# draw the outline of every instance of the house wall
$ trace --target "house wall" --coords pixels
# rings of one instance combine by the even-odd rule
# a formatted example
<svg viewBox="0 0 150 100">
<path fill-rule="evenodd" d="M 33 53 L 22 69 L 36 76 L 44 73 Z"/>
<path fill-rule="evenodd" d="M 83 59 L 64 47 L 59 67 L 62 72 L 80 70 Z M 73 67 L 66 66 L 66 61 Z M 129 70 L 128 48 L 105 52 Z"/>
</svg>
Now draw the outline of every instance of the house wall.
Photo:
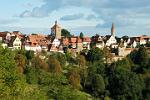
<svg viewBox="0 0 150 100">
<path fill-rule="evenodd" d="M 140 40 L 140 45 L 145 44 L 146 44 L 146 40 Z"/>
<path fill-rule="evenodd" d="M 111 36 L 109 40 L 106 42 L 106 46 L 111 46 L 109 45 L 113 44 L 117 43 L 117 41 L 114 36 Z"/>
<path fill-rule="evenodd" d="M 123 47 L 121 48 L 120 46 L 118 49 L 118 56 L 125 57 L 129 54 L 134 50 L 136 49 L 131 48 L 127 48 Z"/>
<path fill-rule="evenodd" d="M 1 36 L 0 38 L 0 42 L 2 42 L 3 38 Z"/>
<path fill-rule="evenodd" d="M 40 46 L 30 47 L 32 46 L 25 45 L 25 50 L 29 51 L 30 50 L 36 52 L 41 52 L 41 50 L 42 50 Z"/>
<path fill-rule="evenodd" d="M 13 43 L 13 49 L 21 49 L 22 44 L 20 39 L 17 37 L 16 38 Z"/>
<path fill-rule="evenodd" d="M 10 40 L 11 38 L 11 34 L 9 33 L 7 33 L 6 38 L 6 40 Z"/>
<path fill-rule="evenodd" d="M 122 47 L 118 47 L 118 56 L 125 56 L 125 47 L 120 48 Z"/>
<path fill-rule="evenodd" d="M 60 40 L 58 39 L 54 39 L 53 43 L 52 44 L 56 46 L 54 47 L 58 47 L 60 44 Z"/>
<path fill-rule="evenodd" d="M 104 48 L 104 43 L 96 43 L 96 47 L 102 49 L 100 48 Z"/>
<path fill-rule="evenodd" d="M 82 43 L 77 43 L 77 52 L 79 52 L 83 50 L 83 47 Z"/>
</svg>

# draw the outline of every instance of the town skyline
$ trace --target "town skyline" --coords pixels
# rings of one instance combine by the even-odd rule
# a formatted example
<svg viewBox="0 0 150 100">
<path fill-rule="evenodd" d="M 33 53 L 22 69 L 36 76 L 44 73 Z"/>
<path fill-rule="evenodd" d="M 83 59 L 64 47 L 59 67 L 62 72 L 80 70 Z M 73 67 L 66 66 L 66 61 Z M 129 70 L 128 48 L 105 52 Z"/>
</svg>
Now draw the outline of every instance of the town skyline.
<svg viewBox="0 0 150 100">
<path fill-rule="evenodd" d="M 53 24 L 55 20 L 59 20 L 58 21 L 63 28 L 67 29 L 72 33 L 78 36 L 80 32 L 82 32 L 86 35 L 91 36 L 95 34 L 106 35 L 106 34 L 110 34 L 110 30 L 112 23 L 113 22 L 114 22 L 116 30 L 116 35 L 118 36 L 122 36 L 127 35 L 132 36 L 149 35 L 150 31 L 149 29 L 150 27 L 150 20 L 148 19 L 150 15 L 148 10 L 150 6 L 150 1 L 146 0 L 140 1 L 132 0 L 129 2 L 125 2 L 125 0 L 119 1 L 120 0 L 115 0 L 112 2 L 109 0 L 104 0 L 100 1 L 96 0 L 95 1 L 89 0 L 88 1 L 82 0 L 62 0 L 58 2 L 57 3 L 58 0 L 53 1 L 45 0 L 32 0 L 28 1 L 22 0 L 23 1 L 16 0 L 8 1 L 10 0 L 5 0 L 0 3 L 0 8 L 1 13 L 0 22 L 0 31 L 20 31 L 25 34 L 34 33 L 42 33 L 46 34 L 50 33 L 50 28 Z"/>
<path fill-rule="evenodd" d="M 37 16 L 34 11 L 26 11 L 19 17 L 23 17 L 25 23 L 19 21 L 18 23 L 24 27 L 27 25 L 34 26 L 29 30 L 24 28 L 25 32 L 18 27 L 17 32 L 15 26 L 17 20 L 8 20 L 6 15 L 5 21 L 0 18 L 3 23 L 7 29 L 0 27 L 4 31 L 0 31 L 0 98 L 3 100 L 150 100 L 149 92 L 150 90 L 149 86 L 150 72 L 150 34 L 145 35 L 141 34 L 137 34 L 133 37 L 130 35 L 134 35 L 134 31 L 132 34 L 125 34 L 125 36 L 119 36 L 118 32 L 120 28 L 126 26 L 118 26 L 118 23 L 114 22 L 109 22 L 110 26 L 109 27 L 105 27 L 107 31 L 103 34 L 100 26 L 97 33 L 94 29 L 94 34 L 87 34 L 83 31 L 79 34 L 72 34 L 66 24 L 75 25 L 75 23 L 64 22 L 59 20 L 53 21 L 54 20 L 42 22 L 47 13 L 43 13 Z M 48 35 L 40 27 L 46 28 L 48 26 Z M 79 25 L 86 24 L 81 21 L 77 20 L 76 21 Z M 45 9 L 45 5 L 44 8 L 35 8 L 39 14 L 39 10 Z M 8 30 L 7 22 L 12 28 L 12 30 Z M 71 4 L 70 0 L 63 0 L 57 3 L 59 3 L 63 1 L 67 1 Z M 48 2 L 51 0 L 39 0 L 42 1 Z M 11 4 L 16 9 L 16 5 Z M 136 26 L 137 29 L 143 29 Z M 92 0 L 87 0 L 85 1 L 89 2 Z M 81 2 L 76 1 L 77 4 Z M 127 33 L 129 31 L 124 29 Z M 35 32 L 39 30 L 42 32 Z M 59 6 L 63 6 L 60 3 Z M 50 25 L 52 21 L 53 25 Z M 23 14 L 28 13 L 29 15 Z M 45 23 L 49 25 L 43 24 Z M 85 28 L 85 30 L 89 30 Z M 120 0 L 113 0 L 118 1 Z"/>
</svg>

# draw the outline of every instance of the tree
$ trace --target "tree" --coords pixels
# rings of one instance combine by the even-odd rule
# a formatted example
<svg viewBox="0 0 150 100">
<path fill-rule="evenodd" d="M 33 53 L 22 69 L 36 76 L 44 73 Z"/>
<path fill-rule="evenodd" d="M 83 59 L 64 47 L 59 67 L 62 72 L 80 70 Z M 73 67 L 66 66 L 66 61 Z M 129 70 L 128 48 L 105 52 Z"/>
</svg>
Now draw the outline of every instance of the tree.
<svg viewBox="0 0 150 100">
<path fill-rule="evenodd" d="M 26 66 L 26 57 L 24 55 L 20 54 L 16 54 L 15 60 L 16 60 L 17 65 L 17 69 L 19 73 L 23 74 Z"/>
<path fill-rule="evenodd" d="M 52 57 L 57 59 L 60 63 L 63 68 L 66 64 L 66 59 L 67 61 L 66 55 L 58 52 L 59 53 L 55 53 L 51 54 Z"/>
<path fill-rule="evenodd" d="M 143 92 L 143 97 L 145 100 L 149 100 L 150 96 L 150 91 L 149 93 L 150 89 L 150 84 L 149 86 L 150 80 L 150 72 L 148 72 L 150 71 L 146 72 L 141 76 L 143 77 L 145 86 Z"/>
<path fill-rule="evenodd" d="M 77 61 L 78 66 L 79 64 L 79 72 L 81 79 L 81 85 L 82 83 L 84 87 L 85 86 L 87 75 L 88 77 L 88 73 L 86 64 L 86 60 L 84 56 L 82 55 L 78 55 L 76 59 Z"/>
<path fill-rule="evenodd" d="M 91 99 L 91 96 L 88 94 L 84 92 L 82 92 L 76 89 L 74 89 L 68 86 L 64 86 L 60 85 L 59 86 L 55 86 L 49 89 L 48 93 L 47 93 L 49 97 L 50 100 L 52 99 L 57 100 L 86 100 Z"/>
<path fill-rule="evenodd" d="M 26 51 L 26 57 L 29 61 L 30 60 L 34 57 L 34 51 L 33 51 L 29 50 L 31 51 Z"/>
<path fill-rule="evenodd" d="M 104 63 L 105 62 L 96 62 L 91 64 L 90 64 L 88 68 L 88 69 L 90 72 L 88 73 L 95 74 L 101 74 L 104 78 L 105 74 L 106 67 Z"/>
<path fill-rule="evenodd" d="M 31 61 L 31 67 L 33 67 L 38 70 L 40 69 L 44 69 L 46 71 L 50 71 L 50 68 L 49 68 L 47 63 L 43 60 L 40 58 L 38 57 L 40 56 L 35 56 Z"/>
<path fill-rule="evenodd" d="M 112 55 L 110 50 L 106 47 L 104 47 L 103 52 L 104 52 L 104 56 L 106 63 L 107 64 L 112 62 L 113 55 Z"/>
<path fill-rule="evenodd" d="M 26 79 L 27 83 L 32 84 L 37 84 L 38 82 L 38 72 L 36 68 L 32 67 L 27 67 L 25 71 Z"/>
<path fill-rule="evenodd" d="M 130 58 L 131 60 L 135 65 L 136 63 L 134 70 L 134 71 L 138 73 L 142 73 L 149 68 L 149 66 L 150 56 L 149 56 L 147 51 L 145 47 L 143 46 L 142 45 L 139 49 L 139 50 L 131 52 L 128 56 L 129 60 Z"/>
<path fill-rule="evenodd" d="M 62 68 L 59 61 L 55 58 L 51 56 L 48 58 L 48 65 L 50 69 L 50 73 L 51 72 L 57 75 L 58 76 L 60 76 L 62 72 Z"/>
<path fill-rule="evenodd" d="M 105 85 L 103 77 L 99 74 L 94 74 L 93 78 L 92 79 L 92 84 L 93 82 L 92 88 L 94 95 L 99 96 L 99 95 L 104 93 L 105 87 Z"/>
<path fill-rule="evenodd" d="M 86 57 L 88 61 L 94 62 L 97 61 L 102 61 L 104 57 L 103 55 L 103 51 L 101 49 L 97 48 L 92 48 L 92 49 L 88 51 L 87 57 Z"/>
<path fill-rule="evenodd" d="M 76 68 L 72 68 L 69 72 L 69 81 L 72 86 L 76 89 L 81 89 L 80 78 L 80 76 L 78 70 Z"/>
<path fill-rule="evenodd" d="M 74 56 L 73 58 L 73 53 L 71 52 L 67 52 L 66 54 L 65 52 L 66 59 L 69 64 L 72 64 L 70 65 L 76 64 L 76 60 Z"/>
<path fill-rule="evenodd" d="M 24 89 L 24 78 L 20 76 L 19 75 L 17 72 L 16 65 L 17 65 L 14 59 L 15 57 L 15 52 L 10 50 L 6 48 L 7 49 L 3 49 L 0 45 L 0 98 L 2 98 L 6 99 L 4 98 L 11 99 L 9 98 L 14 99 L 16 95 L 17 96 L 18 96 L 22 93 L 24 92 L 22 92 Z"/>
<path fill-rule="evenodd" d="M 62 29 L 61 31 L 61 35 L 65 37 L 71 37 L 72 36 L 68 30 L 66 29 Z"/>
<path fill-rule="evenodd" d="M 145 66 L 149 65 L 149 56 L 147 51 L 145 47 L 143 46 L 141 46 L 138 51 L 137 54 L 137 62 L 136 63 L 144 67 L 147 67 Z"/>
<path fill-rule="evenodd" d="M 59 78 L 54 78 L 51 73 L 47 72 L 43 70 L 39 70 L 38 77 L 38 83 L 43 86 L 46 86 L 55 84 L 57 84 L 52 82 L 58 81 L 56 80 Z M 56 77 L 56 76 L 55 75 L 55 77 Z"/>
<path fill-rule="evenodd" d="M 103 78 L 101 74 L 98 74 L 93 72 L 89 72 L 85 86 L 86 91 L 97 97 L 101 97 L 101 95 L 104 95 L 106 85 L 105 84 L 104 78 Z"/>
<path fill-rule="evenodd" d="M 81 31 L 80 36 L 80 38 L 83 39 L 84 35 Z"/>
<path fill-rule="evenodd" d="M 119 70 L 119 68 L 131 71 L 131 66 L 129 61 L 128 58 L 123 58 L 125 59 L 120 60 L 116 62 L 115 61 L 115 65 Z"/>
<path fill-rule="evenodd" d="M 116 100 L 116 99 L 118 100 L 120 98 L 121 100 L 125 98 L 125 99 L 130 100 L 137 100 L 142 98 L 142 91 L 144 87 L 144 83 L 142 78 L 138 75 L 134 73 L 124 69 L 118 68 L 120 69 L 115 69 L 115 70 L 109 77 L 109 87 L 108 87 L 112 97 Z"/>
<path fill-rule="evenodd" d="M 83 67 L 83 69 L 86 64 L 86 60 L 84 56 L 80 55 L 78 55 L 76 59 L 77 59 L 77 64 L 78 62 L 79 67 Z"/>
</svg>

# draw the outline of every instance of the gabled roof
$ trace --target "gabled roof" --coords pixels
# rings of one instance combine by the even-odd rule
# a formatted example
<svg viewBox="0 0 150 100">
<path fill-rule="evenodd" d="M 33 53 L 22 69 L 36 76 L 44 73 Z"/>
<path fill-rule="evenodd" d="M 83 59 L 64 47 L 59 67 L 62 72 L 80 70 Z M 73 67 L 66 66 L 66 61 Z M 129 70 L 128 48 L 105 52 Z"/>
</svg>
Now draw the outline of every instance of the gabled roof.
<svg viewBox="0 0 150 100">
<path fill-rule="evenodd" d="M 16 35 L 22 33 L 19 31 L 13 31 L 12 33 Z"/>
<path fill-rule="evenodd" d="M 69 43 L 69 39 L 67 38 L 62 38 L 62 41 L 63 45 L 68 45 Z"/>
<path fill-rule="evenodd" d="M 76 43 L 77 42 L 77 38 L 75 37 L 71 37 L 70 42 L 72 43 Z"/>
<path fill-rule="evenodd" d="M 111 35 L 106 35 L 103 39 L 104 43 L 108 42 L 106 41 L 110 39 Z"/>
<path fill-rule="evenodd" d="M 89 37 L 84 37 L 83 40 L 83 42 L 91 42 L 91 38 Z"/>
<path fill-rule="evenodd" d="M 140 41 L 136 38 L 138 37 L 132 37 L 131 36 L 129 45 L 133 44 L 134 40 L 136 42 L 138 42 Z"/>
<path fill-rule="evenodd" d="M 0 37 L 4 37 L 2 38 L 6 37 L 7 33 L 8 32 L 0 32 Z"/>
<path fill-rule="evenodd" d="M 122 38 L 115 37 L 115 38 L 117 41 L 117 43 L 120 43 Z"/>
<path fill-rule="evenodd" d="M 130 37 L 128 36 L 124 36 L 122 37 L 123 41 L 127 42 Z"/>
<path fill-rule="evenodd" d="M 27 40 L 28 44 L 30 41 L 31 45 L 32 46 L 32 44 L 36 44 L 37 45 L 33 45 L 34 46 L 40 45 L 41 46 L 47 46 L 48 44 L 48 40 L 46 36 L 45 35 L 35 34 L 33 35 L 29 35 L 28 38 L 28 42 Z"/>
<path fill-rule="evenodd" d="M 13 47 L 13 43 L 17 36 L 11 36 L 11 38 L 8 44 L 9 47 Z"/>
<path fill-rule="evenodd" d="M 92 42 L 101 42 L 102 41 L 103 43 L 103 37 L 98 35 L 92 37 Z"/>
</svg>

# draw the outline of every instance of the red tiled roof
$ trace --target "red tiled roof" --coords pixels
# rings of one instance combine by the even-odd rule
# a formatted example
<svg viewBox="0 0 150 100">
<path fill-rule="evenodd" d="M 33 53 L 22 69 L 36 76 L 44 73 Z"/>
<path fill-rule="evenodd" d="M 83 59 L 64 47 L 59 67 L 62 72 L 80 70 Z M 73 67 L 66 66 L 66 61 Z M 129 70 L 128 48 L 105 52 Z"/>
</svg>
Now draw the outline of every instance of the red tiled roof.
<svg viewBox="0 0 150 100">
<path fill-rule="evenodd" d="M 71 39 L 71 43 L 76 43 L 77 42 L 77 38 L 76 37 L 72 37 Z"/>
<path fill-rule="evenodd" d="M 13 31 L 13 35 L 14 33 L 15 35 L 21 33 L 20 31 Z"/>
<path fill-rule="evenodd" d="M 68 45 L 69 43 L 69 39 L 67 38 L 63 38 L 62 42 L 64 45 Z"/>
<path fill-rule="evenodd" d="M 48 44 L 48 42 L 45 35 L 41 35 L 37 34 L 39 35 L 30 35 L 28 36 L 29 40 L 28 42 L 32 43 L 31 44 L 31 46 L 37 46 L 38 45 L 43 46 L 47 46 Z"/>
<path fill-rule="evenodd" d="M 89 37 L 84 37 L 83 40 L 83 42 L 91 42 L 91 38 Z"/>
<path fill-rule="evenodd" d="M 6 37 L 7 33 L 5 32 L 0 32 L 0 37 Z"/>
</svg>

